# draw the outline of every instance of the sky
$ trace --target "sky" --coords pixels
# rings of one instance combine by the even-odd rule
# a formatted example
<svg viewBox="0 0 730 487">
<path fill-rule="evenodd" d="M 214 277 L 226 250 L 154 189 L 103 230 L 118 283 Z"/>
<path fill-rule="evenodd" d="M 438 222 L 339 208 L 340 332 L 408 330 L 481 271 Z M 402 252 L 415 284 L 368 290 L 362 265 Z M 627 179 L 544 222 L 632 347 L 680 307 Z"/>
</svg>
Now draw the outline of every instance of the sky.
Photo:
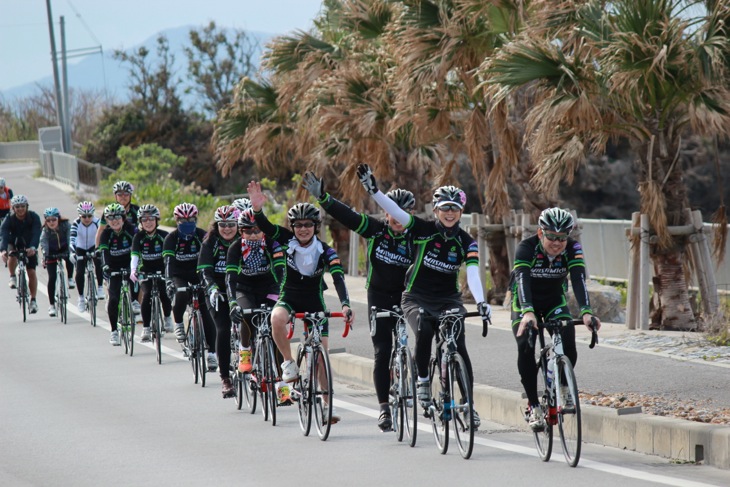
<svg viewBox="0 0 730 487">
<path fill-rule="evenodd" d="M 161 30 L 189 25 L 204 26 L 212 20 L 220 27 L 284 34 L 298 29 L 309 30 L 321 7 L 322 0 L 50 0 L 57 47 L 60 51 L 60 17 L 64 16 L 67 50 L 97 47 L 101 45 L 105 52 L 134 47 Z M 52 74 L 51 53 L 46 0 L 0 0 L 0 91 L 18 86 Z"/>
</svg>

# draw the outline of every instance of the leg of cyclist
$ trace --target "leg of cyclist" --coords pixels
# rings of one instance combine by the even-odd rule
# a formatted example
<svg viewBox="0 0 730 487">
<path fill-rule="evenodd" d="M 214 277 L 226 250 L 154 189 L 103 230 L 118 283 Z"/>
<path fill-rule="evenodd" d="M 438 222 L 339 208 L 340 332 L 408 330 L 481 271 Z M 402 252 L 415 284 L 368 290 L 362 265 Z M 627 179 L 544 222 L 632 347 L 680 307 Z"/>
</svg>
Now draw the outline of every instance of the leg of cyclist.
<svg viewBox="0 0 730 487">
<path fill-rule="evenodd" d="M 86 251 L 81 249 L 76 249 L 76 270 L 74 279 L 79 296 L 81 299 L 84 295 L 85 285 L 85 274 L 86 258 Z M 69 276 L 69 282 L 72 280 Z"/>
<path fill-rule="evenodd" d="M 141 338 L 141 342 L 149 342 L 151 338 L 150 324 L 151 320 L 151 288 L 152 284 L 151 281 L 146 281 L 139 284 L 142 295 L 141 306 L 141 312 L 143 324 L 143 328 Z"/>
<path fill-rule="evenodd" d="M 222 299 L 218 304 L 218 310 L 211 309 L 216 329 L 216 338 L 215 349 L 219 362 L 219 375 L 221 379 L 222 387 L 222 394 L 223 398 L 234 397 L 235 393 L 230 377 L 230 373 L 231 349 L 230 345 L 231 335 L 231 321 L 229 315 L 230 311 L 227 299 Z"/>
<path fill-rule="evenodd" d="M 275 343 L 282 355 L 284 360 L 281 365 L 282 373 L 282 380 L 285 382 L 291 382 L 295 381 L 299 373 L 295 362 L 292 358 L 290 343 L 287 337 L 287 324 L 289 320 L 291 309 L 286 303 L 280 300 L 275 306 L 271 314 L 272 336 Z"/>
<path fill-rule="evenodd" d="M 38 308 L 36 300 L 37 288 L 37 276 L 36 269 L 38 262 L 38 255 L 37 253 L 28 258 L 28 262 L 27 269 L 29 289 L 31 299 L 29 309 L 30 314 L 37 312 Z"/>
<path fill-rule="evenodd" d="M 11 289 L 15 289 L 17 285 L 16 271 L 18 263 L 17 257 L 8 255 L 7 265 L 9 272 L 9 284 Z M 8 254 L 16 250 L 15 246 L 9 243 L 8 248 Z"/>
<path fill-rule="evenodd" d="M 44 265 L 47 271 L 48 275 L 47 289 L 49 301 L 50 306 L 48 312 L 49 316 L 54 317 L 56 316 L 55 302 L 55 298 L 57 275 L 57 268 L 58 262 L 54 260 L 45 260 Z"/>
<path fill-rule="evenodd" d="M 208 356 L 207 358 L 208 370 L 215 371 L 218 366 L 218 359 L 216 353 L 216 327 L 211 312 L 208 300 L 208 297 L 204 290 L 201 290 L 199 294 L 199 300 L 204 329 L 205 336 L 208 348 Z"/>
<path fill-rule="evenodd" d="M 378 319 L 374 337 L 371 335 L 374 353 L 374 361 L 373 380 L 380 411 L 377 425 L 383 431 L 389 431 L 392 426 L 392 420 L 390 412 L 389 396 L 390 380 L 390 359 L 392 351 L 393 337 L 393 331 L 397 320 L 392 317 Z M 368 289 L 368 310 L 373 306 L 384 309 L 391 309 L 395 305 L 399 305 L 401 296 L 384 294 Z"/>
<path fill-rule="evenodd" d="M 160 299 L 162 310 L 164 322 L 164 326 L 165 332 L 173 332 L 174 330 L 173 319 L 171 315 L 172 313 L 172 302 L 166 292 L 164 288 L 164 283 L 160 282 L 159 284 Z"/>
<path fill-rule="evenodd" d="M 239 367 L 239 372 L 244 373 L 250 372 L 252 368 L 251 359 L 251 343 L 253 332 L 253 325 L 249 322 L 250 316 L 244 316 L 240 328 L 240 350 L 235 352 L 240 354 Z M 238 292 L 236 298 L 238 305 L 243 309 L 253 309 L 259 306 L 254 292 L 246 293 Z M 221 356 L 221 363 L 225 363 L 222 358 Z"/>
<path fill-rule="evenodd" d="M 404 292 L 401 303 L 401 307 L 407 321 L 415 336 L 414 355 L 418 374 L 417 387 L 417 395 L 419 400 L 423 403 L 429 401 L 431 393 L 429 379 L 429 371 L 428 371 L 434 331 L 433 326 L 429 323 L 420 324 L 419 315 L 419 308 L 423 307 L 417 298 L 413 294 Z"/>
<path fill-rule="evenodd" d="M 96 275 L 98 287 L 97 290 L 97 299 L 103 299 L 105 298 L 103 286 L 104 281 L 103 278 L 103 272 L 102 267 L 101 258 L 95 255 L 95 249 L 93 248 L 88 250 L 88 253 L 93 256 L 93 258 L 95 265 Z"/>
<path fill-rule="evenodd" d="M 185 311 L 189 300 L 189 294 L 186 290 L 182 292 L 178 291 L 175 294 L 174 303 L 172 309 L 173 318 L 175 323 L 175 332 L 178 342 L 183 342 L 185 339 L 185 332 L 183 320 Z M 186 287 L 188 284 L 184 278 L 173 276 L 172 280 L 177 288 Z"/>
<path fill-rule="evenodd" d="M 120 294 L 122 283 L 122 276 L 111 276 L 108 284 L 109 294 L 109 298 L 107 302 L 107 311 L 111 327 L 110 343 L 115 346 L 119 346 L 121 343 L 117 326 L 119 314 L 119 306 Z"/>
<path fill-rule="evenodd" d="M 68 256 L 64 258 L 67 274 L 67 280 L 69 288 L 72 289 L 75 287 L 74 272 L 74 265 Z"/>
</svg>

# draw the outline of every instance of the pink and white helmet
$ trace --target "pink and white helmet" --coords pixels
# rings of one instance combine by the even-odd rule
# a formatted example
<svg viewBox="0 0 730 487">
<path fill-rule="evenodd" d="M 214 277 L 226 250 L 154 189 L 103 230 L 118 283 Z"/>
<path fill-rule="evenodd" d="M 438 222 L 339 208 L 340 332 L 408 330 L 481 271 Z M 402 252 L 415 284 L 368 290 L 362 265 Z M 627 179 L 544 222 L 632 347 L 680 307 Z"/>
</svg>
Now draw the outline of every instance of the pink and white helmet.
<svg viewBox="0 0 730 487">
<path fill-rule="evenodd" d="M 95 212 L 95 208 L 92 202 L 90 201 L 81 201 L 77 206 L 77 211 L 79 215 L 87 215 L 92 214 Z"/>
<path fill-rule="evenodd" d="M 174 208 L 174 216 L 176 219 L 181 218 L 193 218 L 197 217 L 198 213 L 198 209 L 197 209 L 196 205 L 188 203 L 181 203 Z"/>
</svg>

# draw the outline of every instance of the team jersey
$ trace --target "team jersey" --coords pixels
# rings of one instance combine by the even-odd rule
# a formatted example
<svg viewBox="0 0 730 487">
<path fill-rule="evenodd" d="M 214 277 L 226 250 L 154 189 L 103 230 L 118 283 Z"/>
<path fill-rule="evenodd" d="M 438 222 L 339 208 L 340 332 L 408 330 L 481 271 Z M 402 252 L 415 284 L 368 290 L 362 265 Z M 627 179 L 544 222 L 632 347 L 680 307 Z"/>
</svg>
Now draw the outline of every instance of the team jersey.
<svg viewBox="0 0 730 487">
<path fill-rule="evenodd" d="M 145 273 L 150 273 L 164 271 L 163 249 L 165 237 L 169 234 L 167 231 L 158 228 L 153 234 L 149 234 L 145 231 L 141 231 L 135 234 L 132 245 L 131 255 L 139 257 L 140 262 L 139 271 Z"/>
<path fill-rule="evenodd" d="M 70 236 L 70 246 L 73 251 L 76 249 L 86 250 L 95 249 L 95 237 L 100 224 L 100 218 L 93 216 L 89 225 L 84 225 L 80 217 L 72 222 Z"/>
<path fill-rule="evenodd" d="M 275 240 L 264 237 L 261 241 L 254 242 L 243 239 L 238 239 L 229 247 L 226 262 L 226 284 L 228 296 L 235 297 L 237 292 L 249 293 L 261 290 L 268 290 L 268 294 L 279 294 L 279 284 L 283 279 L 286 264 L 284 258 L 284 253 L 280 244 Z"/>
<path fill-rule="evenodd" d="M 366 288 L 389 294 L 398 294 L 404 291 L 406 271 L 412 263 L 413 245 L 411 238 L 412 232 L 406 230 L 403 234 L 394 233 L 385 220 L 376 219 L 367 215 L 356 212 L 327 193 L 319 202 L 326 211 L 343 224 L 368 240 L 368 252 L 369 264 L 366 284 Z"/>
<path fill-rule="evenodd" d="M 196 228 L 190 239 L 186 240 L 181 237 L 177 229 L 170 232 L 164 240 L 163 253 L 166 265 L 166 276 L 169 278 L 174 277 L 178 277 L 192 283 L 200 282 L 197 273 L 197 265 L 198 259 L 202 246 L 202 242 L 206 232 L 200 228 Z"/>
<path fill-rule="evenodd" d="M 202 247 L 197 264 L 197 270 L 203 277 L 207 290 L 215 287 L 222 293 L 226 293 L 226 287 L 225 283 L 227 255 L 231 245 L 239 239 L 228 241 L 215 234 L 211 234 L 203 242 Z"/>
<path fill-rule="evenodd" d="M 131 258 L 132 243 L 135 229 L 130 223 L 125 221 L 119 233 L 114 232 L 112 228 L 108 226 L 104 228 L 101 235 L 99 248 L 102 253 L 102 262 L 104 266 L 108 266 L 112 271 L 118 271 L 124 268 L 129 269 Z"/>
<path fill-rule="evenodd" d="M 582 246 L 578 241 L 568 238 L 565 250 L 551 260 L 544 250 L 537 235 L 535 235 L 520 242 L 515 253 L 515 260 L 511 278 L 511 286 L 513 294 L 517 297 L 521 313 L 540 311 L 545 311 L 545 307 L 551 307 L 562 300 L 567 290 L 567 278 L 569 274 L 574 293 L 580 308 L 580 315 L 591 313 L 590 302 L 586 284 L 585 264 Z"/>
<path fill-rule="evenodd" d="M 139 206 L 134 204 L 130 203 L 127 209 L 126 214 L 126 221 L 128 222 L 136 228 L 138 223 L 138 218 L 137 213 L 138 215 Z M 103 215 L 100 220 L 100 225 L 103 226 L 108 225 Z"/>
</svg>

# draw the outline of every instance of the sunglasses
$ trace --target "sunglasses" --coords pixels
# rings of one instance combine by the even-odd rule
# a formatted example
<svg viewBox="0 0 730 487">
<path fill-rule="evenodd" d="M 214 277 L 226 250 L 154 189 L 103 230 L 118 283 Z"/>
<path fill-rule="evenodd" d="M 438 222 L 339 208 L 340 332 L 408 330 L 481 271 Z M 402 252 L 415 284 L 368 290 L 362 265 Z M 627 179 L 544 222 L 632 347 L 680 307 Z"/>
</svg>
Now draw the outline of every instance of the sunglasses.
<svg viewBox="0 0 730 487">
<path fill-rule="evenodd" d="M 447 205 L 443 205 L 438 207 L 438 210 L 444 212 L 449 212 L 449 211 L 453 212 L 457 212 L 461 211 L 461 209 L 458 205 L 448 204 Z"/>
<path fill-rule="evenodd" d="M 292 227 L 296 229 L 307 228 L 307 229 L 311 228 L 315 226 L 315 224 L 311 222 L 307 222 L 305 223 L 296 223 L 292 224 Z"/>
<path fill-rule="evenodd" d="M 46 217 L 45 220 L 47 222 L 57 222 L 58 220 L 58 218 L 56 217 Z"/>
<path fill-rule="evenodd" d="M 155 222 L 156 220 L 156 218 L 151 216 L 144 216 L 140 218 L 140 222 L 144 223 L 149 222 Z"/>
<path fill-rule="evenodd" d="M 257 235 L 261 233 L 261 230 L 257 228 L 253 229 L 242 229 L 242 233 L 246 234 L 247 235 Z"/>
<path fill-rule="evenodd" d="M 106 217 L 106 219 L 110 221 L 120 220 L 124 217 L 121 215 L 111 215 Z"/>
<path fill-rule="evenodd" d="M 13 209 L 27 209 L 28 205 L 23 204 L 21 205 L 17 205 L 13 206 Z"/>
<path fill-rule="evenodd" d="M 551 233 L 545 232 L 543 232 L 544 237 L 548 240 L 551 241 L 556 241 L 563 242 L 567 241 L 568 237 L 567 235 L 559 235 Z"/>
<path fill-rule="evenodd" d="M 131 196 L 131 193 L 127 192 L 118 192 L 114 194 L 118 196 Z"/>
<path fill-rule="evenodd" d="M 235 222 L 219 222 L 217 224 L 219 228 L 232 228 L 237 227 L 237 223 Z"/>
<path fill-rule="evenodd" d="M 197 218 L 196 217 L 192 217 L 190 218 L 178 218 L 177 221 L 178 225 L 180 223 L 193 223 L 197 222 Z"/>
<path fill-rule="evenodd" d="M 94 216 L 91 214 L 82 214 L 84 215 L 80 215 L 80 217 L 85 219 L 87 218 L 91 218 Z"/>
</svg>

